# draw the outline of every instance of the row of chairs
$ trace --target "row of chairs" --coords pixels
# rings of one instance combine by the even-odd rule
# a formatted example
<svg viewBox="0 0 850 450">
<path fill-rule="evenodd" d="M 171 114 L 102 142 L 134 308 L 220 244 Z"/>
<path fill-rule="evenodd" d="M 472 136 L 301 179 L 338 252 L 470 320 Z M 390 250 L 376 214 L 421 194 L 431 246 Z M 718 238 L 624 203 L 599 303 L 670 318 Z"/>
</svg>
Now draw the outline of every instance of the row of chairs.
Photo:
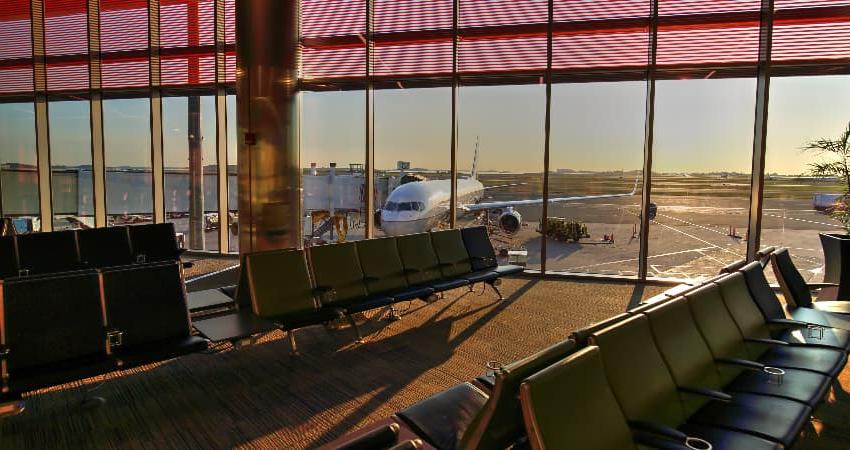
<svg viewBox="0 0 850 450">
<path fill-rule="evenodd" d="M 360 343 L 362 338 L 352 315 L 369 310 L 391 306 L 396 303 L 416 299 L 428 299 L 440 292 L 482 282 L 490 286 L 502 297 L 497 286 L 500 277 L 523 271 L 523 267 L 513 265 L 499 265 L 485 227 L 474 227 L 461 230 L 447 230 L 313 247 L 306 250 L 288 249 L 245 254 L 239 285 L 233 294 L 240 305 L 250 304 L 255 315 L 275 323 L 277 327 L 288 332 L 293 353 L 297 352 L 294 335 L 295 329 L 347 317 L 355 330 Z"/>
<path fill-rule="evenodd" d="M 0 369 L 2 373 L 2 392 L 0 402 L 8 402 L 20 398 L 24 392 L 166 359 L 206 349 L 208 341 L 192 334 L 192 326 L 188 313 L 181 264 L 177 261 L 161 262 L 20 277 L 8 277 L 0 281 Z"/>
<path fill-rule="evenodd" d="M 33 275 L 63 272 L 84 269 L 94 269 L 132 264 L 140 262 L 171 261 L 178 260 L 182 251 L 177 242 L 173 223 L 161 223 L 126 226 L 35 233 L 0 237 L 0 279 L 24 275 Z"/>
<path fill-rule="evenodd" d="M 516 445 L 534 448 L 633 449 L 655 448 L 776 449 L 791 447 L 845 365 L 850 347 L 850 325 L 838 314 L 819 312 L 841 320 L 827 324 L 785 317 L 782 304 L 767 282 L 761 262 L 728 266 L 725 273 L 699 283 L 677 287 L 629 311 L 570 334 L 567 339 L 525 359 L 494 369 L 489 375 L 456 386 L 396 413 L 390 422 L 437 449 L 501 449 Z M 387 448 L 387 443 L 368 442 L 374 429 L 348 440 L 344 438 L 332 448 Z"/>
</svg>

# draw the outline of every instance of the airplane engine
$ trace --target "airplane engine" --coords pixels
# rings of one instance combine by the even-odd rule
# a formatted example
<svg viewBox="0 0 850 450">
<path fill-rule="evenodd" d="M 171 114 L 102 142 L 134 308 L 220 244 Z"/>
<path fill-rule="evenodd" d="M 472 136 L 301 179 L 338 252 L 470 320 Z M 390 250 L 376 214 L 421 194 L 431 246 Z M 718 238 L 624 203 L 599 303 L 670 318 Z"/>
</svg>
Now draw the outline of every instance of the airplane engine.
<svg viewBox="0 0 850 450">
<path fill-rule="evenodd" d="M 508 209 L 501 214 L 498 219 L 498 223 L 500 228 L 505 232 L 509 234 L 513 234 L 517 232 L 520 228 L 522 223 L 522 217 L 518 211 L 512 209 Z"/>
</svg>

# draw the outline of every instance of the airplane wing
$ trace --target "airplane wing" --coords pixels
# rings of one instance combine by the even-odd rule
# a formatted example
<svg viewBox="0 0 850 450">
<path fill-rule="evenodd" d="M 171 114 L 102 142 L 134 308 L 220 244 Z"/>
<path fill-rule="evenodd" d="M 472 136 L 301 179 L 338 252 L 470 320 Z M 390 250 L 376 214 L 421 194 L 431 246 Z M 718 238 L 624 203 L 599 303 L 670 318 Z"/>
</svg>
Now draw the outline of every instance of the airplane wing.
<svg viewBox="0 0 850 450">
<path fill-rule="evenodd" d="M 517 200 L 486 202 L 473 204 L 461 205 L 461 209 L 470 212 L 493 209 L 498 209 L 510 207 L 543 204 L 543 198 L 537 198 L 539 199 Z M 637 189 L 638 180 L 636 180 L 633 190 L 628 193 L 591 195 L 585 196 L 558 197 L 550 198 L 548 202 L 568 202 L 599 199 L 609 198 L 626 197 L 634 195 Z"/>
</svg>

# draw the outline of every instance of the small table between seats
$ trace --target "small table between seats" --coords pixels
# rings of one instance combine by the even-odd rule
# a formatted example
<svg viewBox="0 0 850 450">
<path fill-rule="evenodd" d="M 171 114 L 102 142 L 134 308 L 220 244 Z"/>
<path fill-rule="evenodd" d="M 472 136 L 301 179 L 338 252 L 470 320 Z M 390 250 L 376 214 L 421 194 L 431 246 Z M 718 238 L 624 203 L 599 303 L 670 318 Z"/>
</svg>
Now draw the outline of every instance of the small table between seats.
<svg viewBox="0 0 850 450">
<path fill-rule="evenodd" d="M 200 334 L 213 342 L 229 341 L 234 342 L 259 334 L 273 331 L 279 328 L 273 323 L 261 318 L 246 310 L 240 310 L 228 314 L 194 321 L 193 326 Z"/>
<path fill-rule="evenodd" d="M 210 312 L 214 310 L 227 309 L 233 309 L 235 305 L 235 300 L 218 289 L 208 289 L 206 290 L 196 291 L 188 293 L 187 305 L 189 310 L 192 315 Z"/>
</svg>

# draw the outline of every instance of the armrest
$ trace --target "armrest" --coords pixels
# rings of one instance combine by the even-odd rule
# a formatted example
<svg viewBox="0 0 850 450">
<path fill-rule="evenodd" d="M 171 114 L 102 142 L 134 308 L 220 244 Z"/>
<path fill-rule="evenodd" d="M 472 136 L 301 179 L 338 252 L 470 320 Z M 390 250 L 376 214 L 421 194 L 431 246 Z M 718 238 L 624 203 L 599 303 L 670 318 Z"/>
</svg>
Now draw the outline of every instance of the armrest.
<svg viewBox="0 0 850 450">
<path fill-rule="evenodd" d="M 635 443 L 655 449 L 664 450 L 690 450 L 687 446 L 682 443 L 671 440 L 667 438 L 640 431 L 633 431 L 632 435 Z"/>
<path fill-rule="evenodd" d="M 680 391 L 698 395 L 722 402 L 733 402 L 733 397 L 726 393 L 719 391 L 711 389 L 699 387 L 692 387 L 684 386 L 678 388 Z"/>
<path fill-rule="evenodd" d="M 773 339 L 753 338 L 745 338 L 744 340 L 745 342 L 763 344 L 767 345 L 780 346 L 787 346 L 791 344 L 783 341 Z"/>
<path fill-rule="evenodd" d="M 684 443 L 687 438 L 687 434 L 668 426 L 652 422 L 634 420 L 630 420 L 628 423 L 629 427 L 633 429 L 650 433 L 668 438 L 680 442 Z"/>
<path fill-rule="evenodd" d="M 329 302 L 332 301 L 336 298 L 336 290 L 331 287 L 316 287 L 313 291 L 314 295 L 318 296 L 322 302 L 327 301 Z"/>
<path fill-rule="evenodd" d="M 764 369 L 764 365 L 760 363 L 748 360 L 737 358 L 717 358 L 714 360 L 718 363 L 738 366 L 752 370 L 756 370 L 760 371 Z"/>
<path fill-rule="evenodd" d="M 765 322 L 769 325 L 775 325 L 784 326 L 787 328 L 795 327 L 804 328 L 808 327 L 810 324 L 806 322 L 790 319 L 770 319 Z"/>
<path fill-rule="evenodd" d="M 838 287 L 838 284 L 834 283 L 816 282 L 812 282 L 814 283 L 807 283 L 807 287 L 810 289 L 821 289 L 831 287 Z"/>
</svg>

